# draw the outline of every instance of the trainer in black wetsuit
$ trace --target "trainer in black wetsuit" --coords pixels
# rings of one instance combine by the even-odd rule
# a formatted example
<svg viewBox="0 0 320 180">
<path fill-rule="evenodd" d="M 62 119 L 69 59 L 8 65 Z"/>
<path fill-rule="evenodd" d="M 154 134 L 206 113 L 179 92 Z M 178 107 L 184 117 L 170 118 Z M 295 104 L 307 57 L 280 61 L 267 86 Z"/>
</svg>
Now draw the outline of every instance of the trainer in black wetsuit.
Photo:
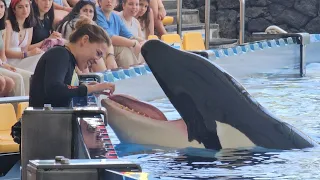
<svg viewBox="0 0 320 180">
<path fill-rule="evenodd" d="M 76 60 L 72 53 L 64 47 L 58 46 L 47 51 L 40 59 L 35 70 L 30 87 L 29 107 L 42 107 L 46 104 L 51 104 L 52 107 L 70 107 L 71 101 L 73 97 L 82 97 L 87 95 L 87 88 L 85 85 L 75 86 L 71 86 L 71 83 L 76 64 Z"/>
</svg>

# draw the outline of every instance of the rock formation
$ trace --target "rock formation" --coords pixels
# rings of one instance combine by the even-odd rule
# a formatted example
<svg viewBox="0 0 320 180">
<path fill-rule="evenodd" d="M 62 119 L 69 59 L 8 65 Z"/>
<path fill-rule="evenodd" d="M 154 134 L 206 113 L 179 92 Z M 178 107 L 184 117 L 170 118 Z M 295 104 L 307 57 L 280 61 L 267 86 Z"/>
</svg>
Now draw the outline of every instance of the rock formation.
<svg viewBox="0 0 320 180">
<path fill-rule="evenodd" d="M 246 36 L 250 36 L 254 32 L 263 32 L 269 25 L 276 25 L 289 32 L 297 32 L 320 33 L 320 29 L 319 0 L 250 0 L 246 2 L 246 18 L 245 22 Z M 211 17 L 210 22 L 219 24 L 220 30 L 220 36 L 226 38 L 238 38 L 239 26 L 239 15 L 240 5 L 238 0 L 211 0 L 211 11 L 210 15 Z M 200 14 L 200 20 L 204 23 L 204 10 L 205 0 L 183 0 L 183 7 L 190 9 L 198 9 Z"/>
</svg>

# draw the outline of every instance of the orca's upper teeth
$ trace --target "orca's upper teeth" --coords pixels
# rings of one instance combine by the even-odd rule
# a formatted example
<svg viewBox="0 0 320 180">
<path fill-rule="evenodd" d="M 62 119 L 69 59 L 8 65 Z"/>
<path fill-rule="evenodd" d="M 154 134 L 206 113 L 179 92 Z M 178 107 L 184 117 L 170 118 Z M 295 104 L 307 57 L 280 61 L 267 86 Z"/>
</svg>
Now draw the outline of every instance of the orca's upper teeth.
<svg viewBox="0 0 320 180">
<path fill-rule="evenodd" d="M 141 112 L 135 111 L 135 110 L 128 107 L 120 104 L 121 105 L 119 105 L 121 109 L 124 109 L 128 111 L 135 112 L 137 114 L 150 118 L 149 116 Z"/>
</svg>

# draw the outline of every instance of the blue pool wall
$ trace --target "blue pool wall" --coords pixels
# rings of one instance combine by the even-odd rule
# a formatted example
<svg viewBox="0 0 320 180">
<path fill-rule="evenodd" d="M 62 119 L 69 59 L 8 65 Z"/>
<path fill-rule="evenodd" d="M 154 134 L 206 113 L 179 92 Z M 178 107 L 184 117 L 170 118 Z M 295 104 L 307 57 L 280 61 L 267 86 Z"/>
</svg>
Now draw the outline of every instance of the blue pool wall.
<svg viewBox="0 0 320 180">
<path fill-rule="evenodd" d="M 300 61 L 300 46 L 297 42 L 297 39 L 293 37 L 284 38 L 255 42 L 244 45 L 240 45 L 230 48 L 212 49 L 204 51 L 208 54 L 208 60 L 219 65 L 236 78 L 241 78 L 252 74 L 261 73 L 268 73 L 287 68 L 297 68 L 296 73 L 299 73 L 298 68 Z M 114 71 L 109 70 L 101 73 L 101 74 L 106 82 L 114 82 L 120 80 L 139 76 L 152 73 L 148 65 L 139 65 L 126 69 L 122 69 Z M 320 59 L 315 57 L 320 56 L 320 34 L 310 34 L 310 44 L 306 44 L 306 64 L 311 63 L 320 63 Z"/>
</svg>

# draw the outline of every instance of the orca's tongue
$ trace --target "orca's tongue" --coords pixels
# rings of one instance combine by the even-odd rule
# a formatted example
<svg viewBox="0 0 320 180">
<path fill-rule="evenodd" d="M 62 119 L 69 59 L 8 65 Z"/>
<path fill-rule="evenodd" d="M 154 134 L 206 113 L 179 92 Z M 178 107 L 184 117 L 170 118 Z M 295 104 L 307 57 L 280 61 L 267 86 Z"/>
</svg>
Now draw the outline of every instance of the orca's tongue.
<svg viewBox="0 0 320 180">
<path fill-rule="evenodd" d="M 126 95 L 112 95 L 108 98 L 126 107 L 142 114 L 144 114 L 149 117 L 156 120 L 160 120 L 167 121 L 167 119 L 163 113 L 160 110 L 153 106 L 149 104 L 147 104 L 131 97 Z"/>
</svg>

